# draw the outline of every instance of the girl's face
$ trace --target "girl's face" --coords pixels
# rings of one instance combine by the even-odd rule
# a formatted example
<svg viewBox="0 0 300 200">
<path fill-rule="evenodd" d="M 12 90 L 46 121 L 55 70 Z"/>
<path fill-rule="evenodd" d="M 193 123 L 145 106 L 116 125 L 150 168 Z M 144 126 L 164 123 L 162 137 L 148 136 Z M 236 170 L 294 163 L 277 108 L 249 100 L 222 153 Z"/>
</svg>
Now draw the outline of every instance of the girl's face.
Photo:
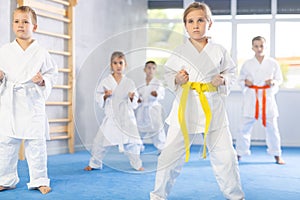
<svg viewBox="0 0 300 200">
<path fill-rule="evenodd" d="M 37 27 L 37 25 L 34 25 L 32 22 L 30 14 L 25 12 L 20 11 L 16 11 L 13 16 L 13 30 L 15 34 L 17 39 L 26 40 L 31 39 L 31 38 Z"/>
<path fill-rule="evenodd" d="M 201 40 L 204 36 L 205 38 L 206 34 L 210 27 L 212 23 L 211 21 L 208 21 L 206 16 L 203 10 L 194 10 L 187 14 L 186 18 L 186 22 L 185 27 L 190 37 L 195 40 Z"/>
<path fill-rule="evenodd" d="M 126 66 L 126 63 L 124 58 L 120 57 L 117 57 L 113 59 L 111 65 L 112 70 L 114 74 L 122 74 Z"/>
<path fill-rule="evenodd" d="M 147 77 L 151 77 L 151 79 L 154 75 L 156 70 L 156 65 L 152 64 L 154 63 L 149 63 L 145 66 L 144 70 L 146 74 Z"/>
<path fill-rule="evenodd" d="M 254 40 L 252 45 L 252 49 L 255 53 L 256 56 L 264 56 L 265 52 L 264 54 L 265 45 L 265 42 L 262 40 Z"/>
</svg>

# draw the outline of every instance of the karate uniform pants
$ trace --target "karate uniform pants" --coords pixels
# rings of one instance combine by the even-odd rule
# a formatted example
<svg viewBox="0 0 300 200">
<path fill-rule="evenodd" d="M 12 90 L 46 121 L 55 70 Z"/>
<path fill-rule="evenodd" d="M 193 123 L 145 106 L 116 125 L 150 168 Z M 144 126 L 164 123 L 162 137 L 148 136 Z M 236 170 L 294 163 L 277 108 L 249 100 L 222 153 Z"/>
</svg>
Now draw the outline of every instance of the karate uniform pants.
<svg viewBox="0 0 300 200">
<path fill-rule="evenodd" d="M 103 131 L 98 131 L 98 132 L 94 141 L 91 154 L 92 154 L 92 158 L 91 156 L 89 163 L 89 166 L 95 169 L 102 169 L 103 165 L 103 160 L 109 146 L 105 146 L 103 145 L 105 138 L 102 132 Z M 124 144 L 124 153 L 129 159 L 131 165 L 135 170 L 139 170 L 142 166 L 142 161 L 140 158 L 140 153 L 141 145 L 139 144 Z"/>
<path fill-rule="evenodd" d="M 266 143 L 268 148 L 267 151 L 270 155 L 277 156 L 281 156 L 282 151 L 281 150 L 281 142 L 279 130 L 278 128 L 277 117 L 272 117 L 274 118 L 267 118 L 265 130 L 266 138 Z M 242 128 L 239 135 L 237 136 L 236 143 L 236 148 L 237 154 L 241 156 L 246 155 L 250 155 L 251 153 L 250 149 L 251 143 L 251 135 L 254 124 L 257 120 L 255 118 L 249 117 L 243 117 Z"/>
<path fill-rule="evenodd" d="M 239 200 L 244 199 L 244 194 L 242 190 L 236 153 L 233 147 L 231 135 L 227 126 L 216 131 L 211 131 L 207 136 L 207 146 L 210 153 L 210 161 L 219 187 L 226 199 L 235 200 Z M 178 127 L 170 126 L 167 135 L 167 142 L 165 147 L 159 156 L 154 190 L 150 194 L 150 200 L 166 200 L 174 184 L 176 177 L 179 175 L 184 163 L 185 157 L 185 151 L 183 135 Z M 176 134 L 175 138 L 170 141 L 169 134 Z M 194 135 L 190 134 L 189 136 L 191 142 Z M 194 177 L 190 177 L 192 181 Z M 197 183 L 189 185 L 192 186 Z"/>
<path fill-rule="evenodd" d="M 157 149 L 161 151 L 165 145 L 166 137 L 166 135 L 164 130 L 162 127 L 162 129 L 156 132 L 144 133 L 145 132 L 140 133 L 142 139 L 145 139 L 151 137 L 151 139 L 153 144 Z"/>
<path fill-rule="evenodd" d="M 50 186 L 50 179 L 48 179 L 47 170 L 47 156 L 46 141 L 43 139 L 26 139 L 24 143 L 25 149 L 25 156 L 28 164 L 29 170 L 30 181 L 31 182 L 27 183 L 28 189 L 35 189 L 41 186 Z M 0 136 L 0 185 L 6 187 L 15 187 L 19 181 L 17 169 L 17 165 L 19 156 L 19 149 L 22 139 L 18 139 L 10 137 L 4 136 Z"/>
</svg>

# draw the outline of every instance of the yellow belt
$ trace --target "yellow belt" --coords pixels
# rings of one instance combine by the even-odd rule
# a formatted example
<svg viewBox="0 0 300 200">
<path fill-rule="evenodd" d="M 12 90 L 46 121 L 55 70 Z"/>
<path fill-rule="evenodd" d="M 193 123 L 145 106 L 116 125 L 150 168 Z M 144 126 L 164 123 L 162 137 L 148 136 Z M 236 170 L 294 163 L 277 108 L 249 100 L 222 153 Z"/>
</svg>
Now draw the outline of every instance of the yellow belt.
<svg viewBox="0 0 300 200">
<path fill-rule="evenodd" d="M 186 105 L 188 97 L 189 89 L 196 90 L 197 93 L 198 91 L 200 102 L 201 104 L 205 115 L 206 121 L 204 134 L 203 155 L 204 160 L 206 157 L 206 136 L 208 132 L 210 123 L 211 121 L 212 115 L 208 101 L 205 95 L 204 96 L 204 92 L 213 92 L 217 91 L 217 88 L 215 87 L 210 83 L 190 82 L 188 82 L 182 85 L 183 90 L 180 101 L 178 112 L 178 118 L 183 136 L 184 138 L 184 142 L 186 153 L 185 163 L 186 162 L 188 162 L 190 154 L 190 145 L 189 136 L 185 120 L 185 115 Z"/>
</svg>

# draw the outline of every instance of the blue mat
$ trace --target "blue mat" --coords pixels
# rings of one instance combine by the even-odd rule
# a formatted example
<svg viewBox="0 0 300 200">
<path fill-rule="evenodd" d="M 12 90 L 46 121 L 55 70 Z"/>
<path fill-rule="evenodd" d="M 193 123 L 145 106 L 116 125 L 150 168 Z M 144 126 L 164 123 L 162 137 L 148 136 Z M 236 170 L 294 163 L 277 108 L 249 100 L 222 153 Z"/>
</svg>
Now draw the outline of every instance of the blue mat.
<svg viewBox="0 0 300 200">
<path fill-rule="evenodd" d="M 117 152 L 117 149 L 112 148 L 108 153 L 104 162 L 106 164 L 102 170 L 95 170 L 87 172 L 82 169 L 88 164 L 90 156 L 89 152 L 85 151 L 68 154 L 49 156 L 48 161 L 48 169 L 52 190 L 49 194 L 43 195 L 36 190 L 27 190 L 26 183 L 29 181 L 27 161 L 20 161 L 18 166 L 19 170 L 20 181 L 16 189 L 0 192 L 0 200 L 13 200 L 17 199 L 28 200 L 42 199 L 61 200 L 149 200 L 149 192 L 153 189 L 155 178 L 155 172 L 157 157 L 157 153 L 152 145 L 146 145 L 146 151 L 142 154 L 145 170 L 144 172 L 137 172 L 130 168 L 128 159 L 124 155 Z M 252 147 L 252 155 L 248 157 L 244 157 L 240 163 L 240 171 L 243 187 L 247 200 L 300 200 L 300 148 L 283 148 L 283 157 L 287 164 L 285 165 L 278 165 L 274 163 L 274 158 L 266 154 L 266 147 Z M 209 162 L 209 157 L 205 160 L 200 159 L 201 147 L 194 145 L 191 149 L 191 159 L 184 167 L 174 186 L 170 195 L 169 200 L 215 200 L 224 199 L 218 187 Z"/>
</svg>

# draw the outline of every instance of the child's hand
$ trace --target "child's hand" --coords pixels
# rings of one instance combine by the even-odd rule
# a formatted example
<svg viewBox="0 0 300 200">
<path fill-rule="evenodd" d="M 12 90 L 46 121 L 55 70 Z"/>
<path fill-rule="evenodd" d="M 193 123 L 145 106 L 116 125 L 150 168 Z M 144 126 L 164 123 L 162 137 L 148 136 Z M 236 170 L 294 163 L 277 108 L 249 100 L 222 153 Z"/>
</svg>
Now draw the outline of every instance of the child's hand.
<svg viewBox="0 0 300 200">
<path fill-rule="evenodd" d="M 248 86 L 249 87 L 253 85 L 253 82 L 247 79 L 245 79 L 245 86 Z"/>
<path fill-rule="evenodd" d="M 39 72 L 32 78 L 32 82 L 33 82 L 38 85 L 40 86 L 44 86 L 45 85 L 44 80 L 41 73 Z"/>
<path fill-rule="evenodd" d="M 157 97 L 157 95 L 158 95 L 156 91 L 152 91 L 151 94 L 152 96 Z"/>
<path fill-rule="evenodd" d="M 0 80 L 1 82 L 4 77 L 4 73 L 1 69 L 0 72 Z"/>
<path fill-rule="evenodd" d="M 181 85 L 186 83 L 187 81 L 188 83 L 189 78 L 189 74 L 183 69 L 181 70 L 176 74 L 175 79 L 175 84 L 177 84 Z"/>
<path fill-rule="evenodd" d="M 265 82 L 266 85 L 273 86 L 274 84 L 273 80 L 271 79 L 267 80 Z"/>
<path fill-rule="evenodd" d="M 129 92 L 128 95 L 129 98 L 132 103 L 135 93 L 134 92 Z"/>
<path fill-rule="evenodd" d="M 112 90 L 105 90 L 104 93 L 104 97 L 103 95 L 104 100 L 105 100 L 112 95 Z"/>
<path fill-rule="evenodd" d="M 219 74 L 215 76 L 214 76 L 211 82 L 211 84 L 215 87 L 219 87 L 217 86 L 224 85 L 225 84 L 225 80 L 223 76 Z"/>
</svg>

